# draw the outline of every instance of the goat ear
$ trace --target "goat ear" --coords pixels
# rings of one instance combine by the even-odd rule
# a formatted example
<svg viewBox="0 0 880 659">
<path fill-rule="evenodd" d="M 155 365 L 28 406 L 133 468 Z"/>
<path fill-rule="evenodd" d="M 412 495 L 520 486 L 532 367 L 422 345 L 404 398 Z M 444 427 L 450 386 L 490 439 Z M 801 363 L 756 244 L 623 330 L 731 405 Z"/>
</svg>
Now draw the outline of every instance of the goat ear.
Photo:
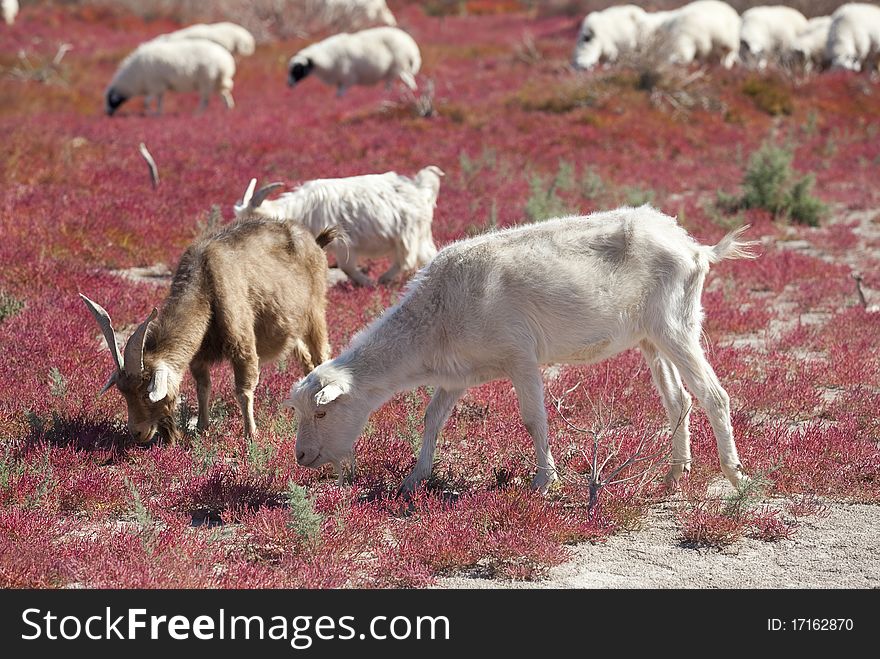
<svg viewBox="0 0 880 659">
<path fill-rule="evenodd" d="M 108 379 L 105 384 L 100 391 L 98 395 L 99 397 L 106 393 L 107 391 L 115 385 L 118 379 L 119 374 L 120 370 L 115 370 Z"/>
<path fill-rule="evenodd" d="M 152 378 L 147 389 L 149 398 L 151 402 L 158 402 L 164 399 L 168 394 L 169 368 L 163 364 L 156 367 Z"/>
<path fill-rule="evenodd" d="M 332 382 L 323 387 L 315 396 L 315 403 L 318 405 L 325 405 L 335 400 L 346 392 L 337 382 Z"/>
</svg>

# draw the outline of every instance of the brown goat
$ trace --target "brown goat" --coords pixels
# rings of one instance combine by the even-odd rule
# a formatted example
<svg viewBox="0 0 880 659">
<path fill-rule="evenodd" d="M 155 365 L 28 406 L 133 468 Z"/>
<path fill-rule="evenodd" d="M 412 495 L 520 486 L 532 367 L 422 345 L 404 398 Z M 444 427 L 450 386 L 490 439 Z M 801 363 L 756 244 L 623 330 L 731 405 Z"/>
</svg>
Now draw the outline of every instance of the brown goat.
<svg viewBox="0 0 880 659">
<path fill-rule="evenodd" d="M 253 393 L 258 382 L 260 366 L 293 350 L 306 373 L 330 357 L 325 318 L 327 262 L 322 250 L 337 235 L 334 229 L 325 230 L 316 237 L 296 223 L 261 219 L 244 219 L 197 241 L 182 256 L 160 315 L 155 308 L 146 320 L 133 332 L 121 356 L 109 316 L 101 306 L 81 295 L 101 328 L 112 354 L 116 368 L 101 393 L 115 384 L 125 398 L 128 409 L 128 428 L 138 442 L 148 442 L 159 429 L 170 442 L 181 438 L 173 418 L 184 370 L 188 365 L 197 385 L 199 410 L 198 428 L 203 431 L 208 425 L 211 386 L 209 366 L 226 358 L 232 363 L 237 398 L 241 407 L 246 438 L 256 431 L 253 412 Z"/>
</svg>

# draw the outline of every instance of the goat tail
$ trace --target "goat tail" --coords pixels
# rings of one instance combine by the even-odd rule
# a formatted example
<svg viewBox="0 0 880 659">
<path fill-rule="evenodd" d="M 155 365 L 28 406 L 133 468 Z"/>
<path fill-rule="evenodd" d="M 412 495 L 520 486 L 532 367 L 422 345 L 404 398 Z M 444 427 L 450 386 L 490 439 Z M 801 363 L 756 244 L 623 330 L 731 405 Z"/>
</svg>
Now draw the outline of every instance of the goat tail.
<svg viewBox="0 0 880 659">
<path fill-rule="evenodd" d="M 750 225 L 746 225 L 729 233 L 718 243 L 714 246 L 707 248 L 707 255 L 710 263 L 717 263 L 725 259 L 755 259 L 760 255 L 752 250 L 759 245 L 759 241 L 742 241 L 738 239 L 750 228 Z"/>
<path fill-rule="evenodd" d="M 315 238 L 316 243 L 323 249 L 331 242 L 339 236 L 339 230 L 335 227 L 329 226 L 331 227 L 325 227 Z"/>
</svg>

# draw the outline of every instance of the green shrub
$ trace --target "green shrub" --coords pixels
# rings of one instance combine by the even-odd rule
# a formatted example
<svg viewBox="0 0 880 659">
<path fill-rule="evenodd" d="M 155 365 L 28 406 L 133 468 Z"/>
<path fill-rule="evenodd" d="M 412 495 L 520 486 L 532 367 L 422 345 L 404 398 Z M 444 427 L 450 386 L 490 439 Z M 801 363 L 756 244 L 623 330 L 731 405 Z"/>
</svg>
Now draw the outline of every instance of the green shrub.
<svg viewBox="0 0 880 659">
<path fill-rule="evenodd" d="M 298 485 L 290 480 L 286 494 L 289 507 L 290 523 L 300 537 L 306 540 L 315 541 L 320 537 L 322 518 L 314 509 L 313 503 L 309 498 L 306 488 Z"/>
<path fill-rule="evenodd" d="M 557 190 L 571 190 L 574 186 L 574 171 L 572 165 L 565 161 L 560 161 L 557 173 L 549 180 L 545 177 L 537 173 L 530 176 L 528 183 L 530 192 L 525 209 L 526 217 L 532 222 L 540 221 L 550 218 L 570 214 L 574 212 L 557 194 Z"/>
<path fill-rule="evenodd" d="M 4 291 L 0 291 L 0 323 L 11 317 L 19 313 L 24 307 L 24 302 L 8 294 Z"/>
<path fill-rule="evenodd" d="M 766 142 L 762 147 L 751 156 L 741 187 L 741 196 L 730 195 L 719 191 L 717 197 L 717 205 L 730 213 L 743 209 L 759 208 L 767 210 L 776 218 L 788 218 L 797 223 L 813 226 L 818 226 L 820 220 L 827 210 L 825 204 L 810 194 L 815 181 L 813 174 L 808 174 L 797 180 L 791 166 L 793 157 L 791 151 Z"/>
</svg>

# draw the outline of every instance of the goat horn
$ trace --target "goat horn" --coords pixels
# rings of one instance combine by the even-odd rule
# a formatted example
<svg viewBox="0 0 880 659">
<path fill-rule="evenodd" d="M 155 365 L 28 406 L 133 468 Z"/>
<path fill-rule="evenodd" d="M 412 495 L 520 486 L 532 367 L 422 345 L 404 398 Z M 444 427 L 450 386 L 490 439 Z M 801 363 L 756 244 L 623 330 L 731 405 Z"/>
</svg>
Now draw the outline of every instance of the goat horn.
<svg viewBox="0 0 880 659">
<path fill-rule="evenodd" d="M 120 370 L 115 370 L 108 379 L 104 386 L 100 391 L 98 395 L 101 396 L 114 386 L 118 380 Z"/>
<path fill-rule="evenodd" d="M 243 208 L 247 208 L 250 204 L 254 191 L 257 182 L 257 178 L 252 178 L 249 183 L 240 203 L 239 206 Z"/>
<path fill-rule="evenodd" d="M 139 150 L 140 154 L 146 162 L 148 167 L 153 188 L 156 189 L 159 184 L 159 176 L 157 164 L 144 143 L 142 141 L 139 145 Z"/>
<path fill-rule="evenodd" d="M 252 208 L 256 208 L 260 206 L 266 198 L 268 196 L 277 189 L 285 187 L 284 184 L 280 182 L 275 182 L 262 187 L 254 194 L 249 206 Z"/>
<path fill-rule="evenodd" d="M 143 354 L 147 328 L 152 321 L 156 318 L 158 311 L 154 308 L 147 319 L 142 323 L 138 327 L 129 339 L 125 347 L 124 356 L 124 371 L 130 376 L 138 376 L 143 370 Z"/>
<path fill-rule="evenodd" d="M 108 312 L 102 307 L 81 293 L 80 295 L 87 307 L 95 318 L 103 334 L 117 369 L 117 371 L 122 371 L 123 367 L 122 355 L 120 353 L 115 334 Z"/>
</svg>

